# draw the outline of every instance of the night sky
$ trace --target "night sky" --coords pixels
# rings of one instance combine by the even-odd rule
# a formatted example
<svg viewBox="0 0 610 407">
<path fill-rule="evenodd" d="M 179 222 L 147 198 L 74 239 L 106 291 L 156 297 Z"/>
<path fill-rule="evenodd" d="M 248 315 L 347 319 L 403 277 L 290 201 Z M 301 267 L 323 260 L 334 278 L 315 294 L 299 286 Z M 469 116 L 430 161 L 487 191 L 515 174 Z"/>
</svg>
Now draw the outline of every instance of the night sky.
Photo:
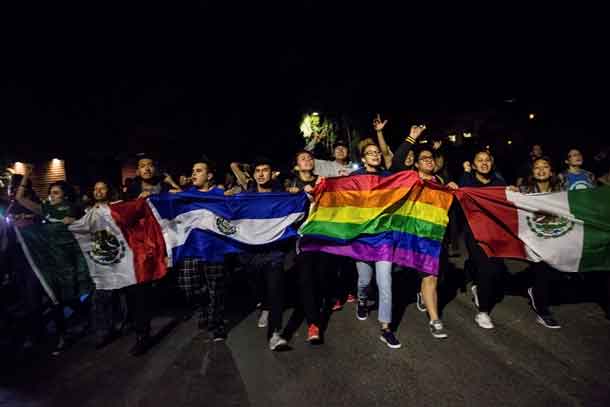
<svg viewBox="0 0 610 407">
<path fill-rule="evenodd" d="M 187 161 L 203 152 L 222 162 L 265 154 L 285 162 L 302 143 L 297 127 L 302 113 L 311 110 L 345 115 L 365 132 L 376 111 L 391 120 L 386 134 L 395 148 L 413 122 L 423 122 L 440 134 L 458 116 L 471 112 L 491 112 L 504 120 L 526 121 L 527 112 L 536 111 L 538 121 L 522 139 L 524 144 L 535 138 L 550 142 L 575 135 L 580 143 L 591 144 L 605 136 L 606 92 L 603 25 L 597 23 L 595 10 L 554 9 L 534 10 L 515 5 L 512 9 L 478 10 L 436 10 L 430 13 L 371 4 L 359 7 L 292 0 L 283 4 L 222 2 L 172 2 L 172 6 L 147 3 L 111 6 L 105 4 L 18 4 L 4 14 L 8 21 L 2 58 L 4 67 L 0 128 L 4 156 L 27 159 L 31 154 L 98 159 L 109 157 L 121 159 L 142 151 L 154 151 Z"/>
</svg>

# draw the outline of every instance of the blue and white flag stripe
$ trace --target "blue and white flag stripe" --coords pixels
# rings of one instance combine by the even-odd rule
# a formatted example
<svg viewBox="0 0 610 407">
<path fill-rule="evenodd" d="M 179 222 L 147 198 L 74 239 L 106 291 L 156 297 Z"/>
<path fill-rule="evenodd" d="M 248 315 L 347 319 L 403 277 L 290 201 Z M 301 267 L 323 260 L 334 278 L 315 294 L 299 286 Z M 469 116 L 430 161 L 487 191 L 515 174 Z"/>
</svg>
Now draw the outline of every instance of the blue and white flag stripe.
<svg viewBox="0 0 610 407">
<path fill-rule="evenodd" d="M 297 235 L 292 225 L 304 217 L 308 202 L 305 194 L 272 193 L 256 194 L 244 194 L 229 196 L 192 191 L 181 193 L 160 195 L 149 198 L 149 204 L 161 228 L 170 258 L 170 265 L 175 264 L 186 257 L 194 257 L 213 262 L 222 261 L 225 254 L 239 252 L 251 246 L 258 246 L 274 243 Z"/>
</svg>

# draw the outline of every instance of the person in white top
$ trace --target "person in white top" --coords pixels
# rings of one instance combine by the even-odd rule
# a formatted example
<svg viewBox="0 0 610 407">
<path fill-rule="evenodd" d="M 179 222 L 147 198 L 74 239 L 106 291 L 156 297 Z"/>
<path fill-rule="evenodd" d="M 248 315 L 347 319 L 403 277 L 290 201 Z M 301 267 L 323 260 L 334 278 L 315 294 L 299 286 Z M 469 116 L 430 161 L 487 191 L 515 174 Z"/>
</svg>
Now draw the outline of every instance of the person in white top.
<svg viewBox="0 0 610 407">
<path fill-rule="evenodd" d="M 315 175 L 326 177 L 335 177 L 348 175 L 356 168 L 351 164 L 349 156 L 349 146 L 344 140 L 337 140 L 333 147 L 333 153 L 334 161 L 315 159 Z M 313 151 L 316 145 L 320 140 L 320 136 L 314 135 L 309 143 L 305 146 L 305 150 L 309 151 Z"/>
</svg>

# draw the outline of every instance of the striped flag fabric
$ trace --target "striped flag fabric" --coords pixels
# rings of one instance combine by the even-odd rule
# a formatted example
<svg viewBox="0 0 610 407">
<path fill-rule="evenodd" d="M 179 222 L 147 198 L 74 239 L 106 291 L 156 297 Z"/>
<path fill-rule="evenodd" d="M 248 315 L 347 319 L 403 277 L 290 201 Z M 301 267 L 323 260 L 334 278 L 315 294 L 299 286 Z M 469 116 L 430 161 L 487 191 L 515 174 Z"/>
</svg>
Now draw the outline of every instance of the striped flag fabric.
<svg viewBox="0 0 610 407">
<path fill-rule="evenodd" d="M 109 205 L 101 205 L 93 207 L 81 218 L 73 223 L 69 228 L 79 245 L 89 268 L 89 272 L 97 289 L 116 289 L 160 279 L 167 273 L 165 244 L 161 230 L 145 198 L 132 201 L 121 202 Z"/>
<path fill-rule="evenodd" d="M 304 217 L 308 202 L 306 194 L 272 193 L 244 193 L 228 196 L 191 190 L 179 193 L 153 196 L 149 198 L 149 204 L 156 219 L 161 228 L 169 257 L 170 264 L 175 264 L 188 257 L 197 258 L 213 262 L 223 261 L 225 254 L 241 252 L 255 246 L 270 245 L 296 236 L 296 230 L 292 225 Z"/>
<path fill-rule="evenodd" d="M 430 274 L 438 274 L 440 251 L 448 220 L 448 211 L 453 198 L 452 194 L 439 185 L 422 181 L 416 171 L 403 171 L 387 177 L 366 174 L 324 179 L 314 190 L 314 201 L 309 216 L 298 232 L 302 237 L 300 248 L 305 251 L 321 251 L 364 261 L 378 261 L 385 260 Z"/>
<path fill-rule="evenodd" d="M 461 188 L 456 194 L 475 238 L 489 257 L 514 258 L 537 262 L 543 261 L 558 270 L 566 272 L 610 271 L 610 186 L 592 189 L 534 194 L 522 194 L 503 187 L 471 188 Z"/>
<path fill-rule="evenodd" d="M 77 242 L 64 223 L 59 219 L 48 218 L 44 224 L 33 224 L 22 228 L 14 227 L 15 234 L 30 267 L 40 282 L 43 289 L 54 304 L 65 302 L 79 298 L 83 295 L 88 294 L 93 288 L 86 260 Z"/>
</svg>

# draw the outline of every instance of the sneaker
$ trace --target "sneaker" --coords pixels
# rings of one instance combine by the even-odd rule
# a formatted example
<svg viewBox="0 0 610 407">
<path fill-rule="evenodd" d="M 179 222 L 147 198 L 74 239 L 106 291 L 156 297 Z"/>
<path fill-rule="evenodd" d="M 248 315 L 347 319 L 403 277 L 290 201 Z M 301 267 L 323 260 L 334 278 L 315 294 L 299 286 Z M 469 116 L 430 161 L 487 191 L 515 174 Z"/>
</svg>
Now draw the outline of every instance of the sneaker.
<svg viewBox="0 0 610 407">
<path fill-rule="evenodd" d="M 257 325 L 259 328 L 263 328 L 267 327 L 268 324 L 269 312 L 268 310 L 262 310 L 259 316 L 258 320 Z"/>
<path fill-rule="evenodd" d="M 269 349 L 273 351 L 280 350 L 283 348 L 287 347 L 287 341 L 283 338 L 282 338 L 278 332 L 274 332 L 272 336 L 269 340 Z"/>
<path fill-rule="evenodd" d="M 380 340 L 385 343 L 389 347 L 393 349 L 401 348 L 401 344 L 395 336 L 393 332 L 388 329 L 382 329 L 382 333 L 380 337 Z"/>
<path fill-rule="evenodd" d="M 220 342 L 226 340 L 227 336 L 225 331 L 224 328 L 219 328 L 215 330 L 212 337 L 213 342 Z"/>
<path fill-rule="evenodd" d="M 341 300 L 337 300 L 333 306 L 332 307 L 332 312 L 341 310 L 343 306 L 340 301 Z"/>
<path fill-rule="evenodd" d="M 311 343 L 319 342 L 320 338 L 320 331 L 318 327 L 314 324 L 309 324 L 308 328 L 307 341 Z"/>
<path fill-rule="evenodd" d="M 365 302 L 361 301 L 358 301 L 357 308 L 357 319 L 360 320 L 366 320 L 368 317 L 368 308 Z"/>
<path fill-rule="evenodd" d="M 66 347 L 66 343 L 65 339 L 63 335 L 60 335 L 58 339 L 58 341 L 54 350 L 52 353 L 53 356 L 58 356 Z"/>
<path fill-rule="evenodd" d="M 540 324 L 548 328 L 553 329 L 559 329 L 562 327 L 561 326 L 558 322 L 552 315 L 553 314 L 548 314 L 546 315 L 537 315 L 537 317 L 536 321 Z"/>
<path fill-rule="evenodd" d="M 417 295 L 416 303 L 417 309 L 421 312 L 426 312 L 427 310 L 426 306 L 423 300 L 423 296 L 421 292 L 418 292 Z"/>
<path fill-rule="evenodd" d="M 485 312 L 478 312 L 475 317 L 475 321 L 481 328 L 488 329 L 493 329 L 494 325 L 491 319 L 489 314 Z"/>
<path fill-rule="evenodd" d="M 471 288 L 472 296 L 473 294 L 472 300 L 474 304 L 477 309 L 479 308 L 479 301 L 478 294 L 477 285 L 472 285 Z"/>
<path fill-rule="evenodd" d="M 443 324 L 441 320 L 432 320 L 434 321 L 430 321 L 429 326 L 430 331 L 433 337 L 439 339 L 444 339 L 448 337 L 448 336 L 445 331 L 444 328 Z"/>
<path fill-rule="evenodd" d="M 352 294 L 348 294 L 347 299 L 347 303 L 355 303 L 356 301 L 356 297 Z"/>
</svg>

